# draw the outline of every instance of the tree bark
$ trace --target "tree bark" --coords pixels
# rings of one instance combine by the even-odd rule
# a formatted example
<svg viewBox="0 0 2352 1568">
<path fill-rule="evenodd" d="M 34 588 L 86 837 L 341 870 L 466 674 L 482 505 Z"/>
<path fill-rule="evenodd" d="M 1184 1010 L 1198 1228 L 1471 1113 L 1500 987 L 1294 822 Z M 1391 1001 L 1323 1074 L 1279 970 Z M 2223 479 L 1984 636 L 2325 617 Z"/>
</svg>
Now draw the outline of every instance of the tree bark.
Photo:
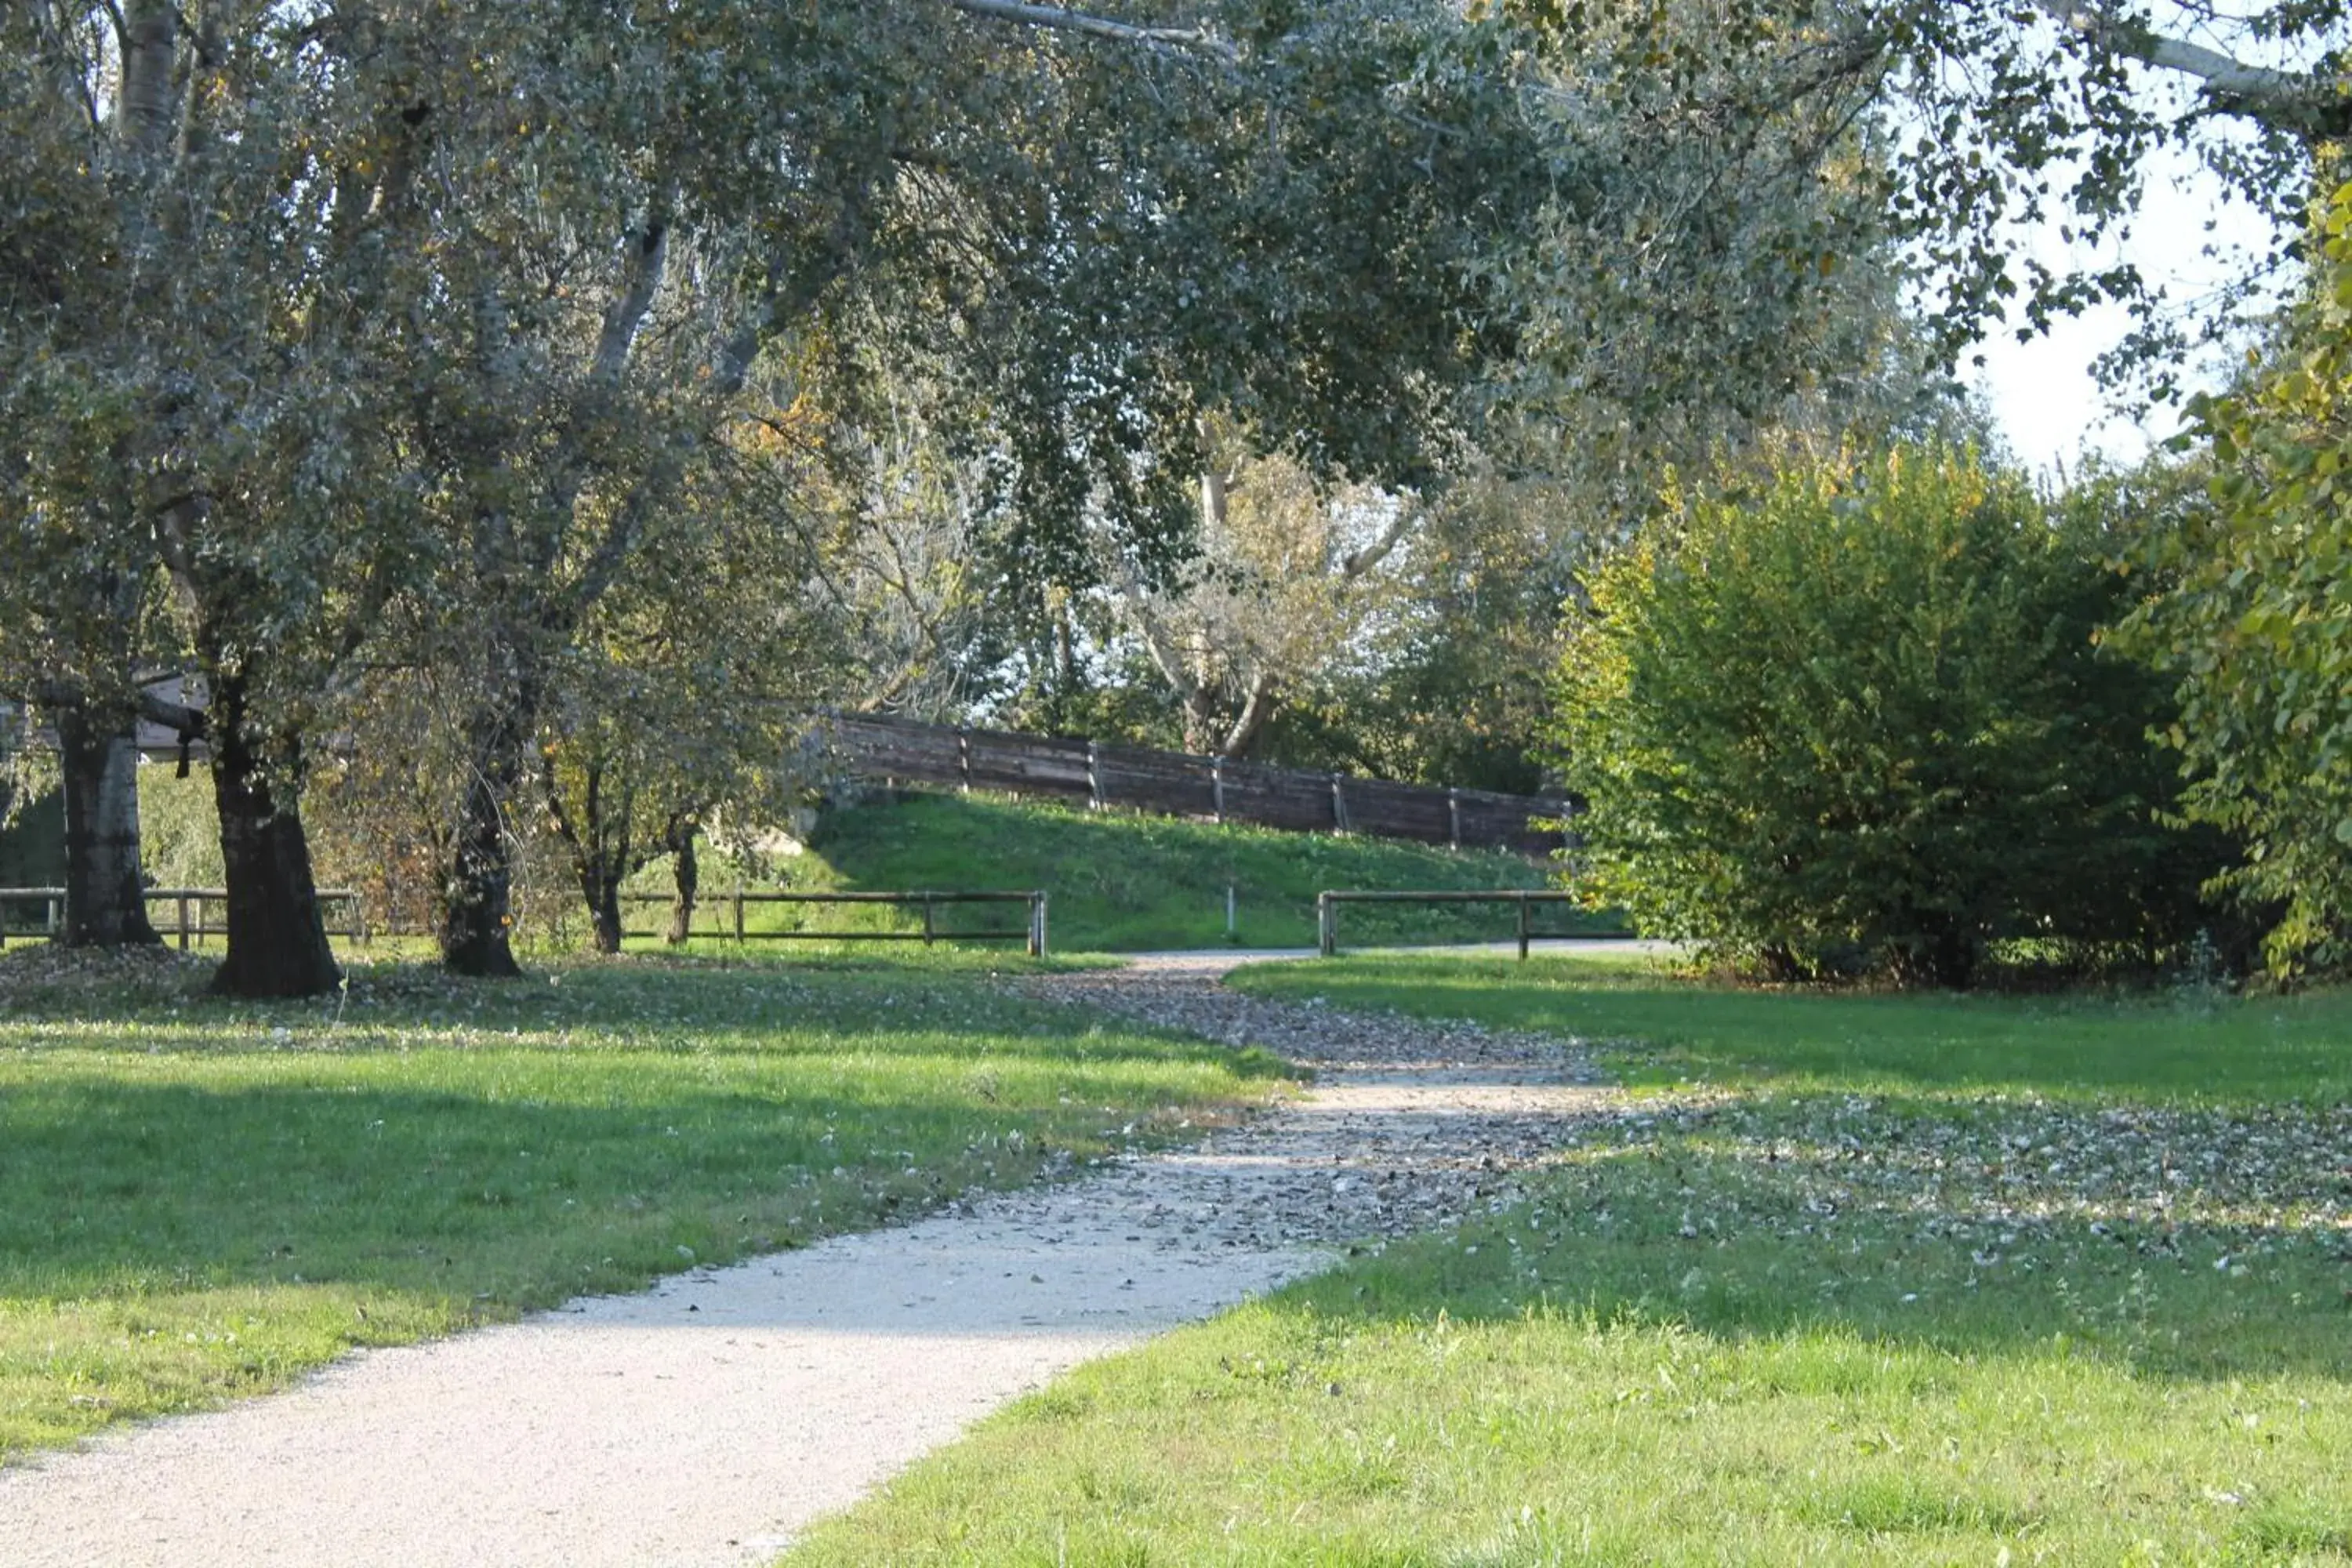
<svg viewBox="0 0 2352 1568">
<path fill-rule="evenodd" d="M 142 871 L 134 736 L 125 727 L 109 723 L 81 703 L 54 707 L 50 715 L 58 738 L 65 811 L 66 878 L 61 944 L 68 946 L 110 947 L 155 944 L 161 941 L 146 915 Z"/>
<path fill-rule="evenodd" d="M 689 938 L 693 914 L 698 891 L 698 863 L 696 848 L 696 835 L 689 825 L 674 844 L 674 868 L 675 893 L 667 941 L 670 946 L 682 946 Z"/>
<path fill-rule="evenodd" d="M 441 947 L 445 967 L 454 973 L 482 978 L 514 978 L 522 973 L 511 950 L 513 866 L 506 814 L 508 803 L 517 798 L 522 736 L 511 711 L 482 715 L 477 724 L 476 743 L 469 748 L 472 768 L 461 806 L 444 895 Z"/>
<path fill-rule="evenodd" d="M 331 993 L 342 980 L 325 932 L 296 790 L 290 773 L 272 781 L 246 722 L 247 693 L 243 676 L 215 669 L 207 729 L 226 877 L 228 952 L 211 985 L 215 994 L 249 998 L 297 997 Z"/>
<path fill-rule="evenodd" d="M 606 956 L 618 955 L 622 949 L 623 928 L 619 898 L 622 878 L 619 868 L 599 854 L 583 855 L 579 867 L 581 887 L 590 910 L 595 951 Z"/>
<path fill-rule="evenodd" d="M 621 952 L 623 931 L 619 896 L 622 881 L 631 870 L 628 820 L 632 792 L 624 789 L 617 820 L 605 807 L 604 768 L 593 765 L 586 773 L 583 815 L 576 829 L 564 813 L 551 776 L 548 781 L 551 802 L 560 832 L 572 851 L 575 871 L 590 914 L 594 947 L 599 953 L 612 957 Z"/>
</svg>

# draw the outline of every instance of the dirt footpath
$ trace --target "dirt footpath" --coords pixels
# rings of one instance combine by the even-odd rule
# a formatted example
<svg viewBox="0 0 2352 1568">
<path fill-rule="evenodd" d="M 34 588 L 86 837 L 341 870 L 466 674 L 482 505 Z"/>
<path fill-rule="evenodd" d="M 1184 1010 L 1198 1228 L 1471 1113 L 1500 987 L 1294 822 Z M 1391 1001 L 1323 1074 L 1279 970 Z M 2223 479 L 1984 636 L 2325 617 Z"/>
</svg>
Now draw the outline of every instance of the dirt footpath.
<svg viewBox="0 0 2352 1568">
<path fill-rule="evenodd" d="M 757 1563 L 982 1414 L 1071 1367 L 1321 1267 L 1336 1243 L 1430 1227 L 1512 1197 L 1516 1173 L 1576 1139 L 1580 1119 L 1612 1114 L 1615 1099 L 1558 1042 L 1248 999 L 1220 988 L 1221 956 L 1023 982 L 1025 990 L 1276 1051 L 1318 1071 L 1310 1094 L 1179 1152 L 1120 1162 L 1065 1184 L 996 1196 L 911 1224 L 671 1279 L 644 1296 L 584 1300 L 519 1324 L 349 1359 L 287 1394 L 117 1435 L 0 1476 L 0 1563 L 14 1568 L 200 1568 L 277 1564 L 471 1568 Z"/>
</svg>

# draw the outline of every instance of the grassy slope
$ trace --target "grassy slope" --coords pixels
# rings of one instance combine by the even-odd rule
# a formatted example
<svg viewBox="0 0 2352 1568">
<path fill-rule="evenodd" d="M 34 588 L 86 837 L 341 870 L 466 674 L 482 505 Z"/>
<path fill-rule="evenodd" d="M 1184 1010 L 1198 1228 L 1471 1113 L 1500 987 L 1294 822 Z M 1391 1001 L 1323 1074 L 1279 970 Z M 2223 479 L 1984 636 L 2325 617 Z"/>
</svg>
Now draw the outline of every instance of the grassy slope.
<svg viewBox="0 0 2352 1568">
<path fill-rule="evenodd" d="M 347 1005 L 230 1005 L 160 983 L 91 990 L 0 989 L 0 1458 L 68 1440 L 110 1421 L 192 1407 L 277 1385 L 356 1344 L 407 1341 L 594 1291 L 635 1289 L 660 1272 L 874 1225 L 972 1187 L 1016 1184 L 1117 1145 L 1119 1129 L 1256 1095 L 1269 1063 L 1131 1030 L 1074 1033 L 1065 1014 L 1013 1001 L 953 975 L 883 965 L 824 971 L 635 963 L 569 968 L 533 983 L 471 985 L 412 970 L 360 970 Z"/>
<path fill-rule="evenodd" d="M 790 1562 L 1457 1564 L 1581 1563 L 2342 1563 L 2352 1558 L 2352 999 L 2135 1006 L 1728 994 L 1621 968 L 1356 961 L 1248 974 L 1249 989 L 1604 1034 L 1617 1065 L 1654 1084 L 1703 1073 L 1710 1087 L 1637 1100 L 1626 1119 L 1581 1128 L 1544 1195 L 1529 1205 L 1381 1251 L 1237 1312 L 1081 1372 L 1020 1405 L 815 1535 Z"/>
<path fill-rule="evenodd" d="M 1066 952 L 1223 945 L 1225 889 L 1236 889 L 1238 942 L 1250 948 L 1312 945 L 1315 895 L 1327 889 L 1510 889 L 1543 887 L 1545 868 L 1516 856 L 1490 851 L 1460 852 L 1381 839 L 1298 834 L 1120 813 L 1096 813 L 990 796 L 920 795 L 836 812 L 826 820 L 810 854 L 783 860 L 779 870 L 791 885 L 811 889 L 1045 889 L 1051 892 L 1052 945 Z M 1349 942 L 1500 940 L 1512 932 L 1511 911 L 1494 906 L 1458 910 L 1349 910 L 1344 934 Z M 1564 931 L 1591 922 L 1556 907 L 1538 913 L 1539 930 Z M 1000 909 L 953 917 L 1018 927 L 1019 910 Z M 706 875 L 712 889 L 731 885 L 731 871 Z M 646 910 L 635 920 L 650 927 L 656 916 Z M 664 873 L 642 884 L 660 889 Z"/>
</svg>

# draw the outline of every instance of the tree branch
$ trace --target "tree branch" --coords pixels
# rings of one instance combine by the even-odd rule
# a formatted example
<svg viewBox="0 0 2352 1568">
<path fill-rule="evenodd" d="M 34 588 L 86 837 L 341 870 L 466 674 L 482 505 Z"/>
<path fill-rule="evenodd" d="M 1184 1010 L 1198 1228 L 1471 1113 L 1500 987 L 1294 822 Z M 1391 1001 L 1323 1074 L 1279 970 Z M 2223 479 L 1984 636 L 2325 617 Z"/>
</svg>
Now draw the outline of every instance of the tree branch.
<svg viewBox="0 0 2352 1568">
<path fill-rule="evenodd" d="M 1248 684 L 1244 704 L 1227 732 L 1220 748 L 1220 755 L 1238 758 L 1249 750 L 1273 712 L 1278 682 L 1272 671 L 1261 668 L 1254 674 Z"/>
<path fill-rule="evenodd" d="M 2324 85 L 2306 74 L 2242 62 L 2224 53 L 2192 41 L 2160 35 L 2147 26 L 2122 18 L 2096 0 L 2036 0 L 2043 13 L 2099 47 L 2151 68 L 2185 75 L 2203 83 L 2203 95 L 2218 108 L 2314 139 L 2342 134 L 2347 113 Z"/>
<path fill-rule="evenodd" d="M 658 205 L 649 212 L 644 224 L 628 237 L 625 254 L 623 288 L 604 317 L 590 375 L 596 384 L 609 384 L 619 382 L 640 328 L 662 280 L 667 251 L 668 223 L 665 212 Z"/>
<path fill-rule="evenodd" d="M 1145 26 L 1051 5 L 1033 4 L 1021 0 L 943 0 L 951 8 L 973 16 L 1047 29 L 1067 31 L 1117 42 L 1172 48 L 1205 55 L 1228 64 L 1238 64 L 1241 54 L 1233 45 L 1201 29 Z"/>
<path fill-rule="evenodd" d="M 1339 564 L 1344 581 L 1353 581 L 1385 559 L 1402 540 L 1419 510 L 1417 502 L 1401 500 L 1389 524 L 1378 537 L 1358 551 L 1344 556 Z"/>
</svg>

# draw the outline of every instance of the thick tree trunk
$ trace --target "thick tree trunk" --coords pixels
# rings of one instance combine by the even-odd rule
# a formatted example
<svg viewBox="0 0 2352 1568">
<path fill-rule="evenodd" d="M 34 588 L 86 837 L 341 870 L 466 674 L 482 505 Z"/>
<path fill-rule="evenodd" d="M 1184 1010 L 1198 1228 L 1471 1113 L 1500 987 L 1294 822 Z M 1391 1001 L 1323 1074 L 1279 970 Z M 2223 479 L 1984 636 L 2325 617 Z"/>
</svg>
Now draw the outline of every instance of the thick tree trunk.
<svg viewBox="0 0 2352 1568">
<path fill-rule="evenodd" d="M 64 796 L 66 866 L 63 928 L 58 938 L 64 945 L 106 947 L 154 944 L 161 941 L 146 915 L 141 862 L 135 742 L 127 726 L 101 721 L 81 704 L 58 706 L 50 714 L 58 737 Z"/>
<path fill-rule="evenodd" d="M 698 891 L 698 865 L 694 831 L 690 827 L 678 837 L 674 846 L 675 859 L 674 866 L 675 894 L 667 940 L 671 946 L 684 945 L 690 934 L 692 918 Z"/>
<path fill-rule="evenodd" d="M 332 992 L 343 978 L 328 944 L 294 785 L 289 777 L 271 781 L 246 725 L 243 678 L 217 672 L 213 679 L 208 732 L 227 895 L 228 952 L 212 984 L 215 994 L 251 998 L 307 996 Z"/>
<path fill-rule="evenodd" d="M 595 951 L 607 956 L 617 955 L 622 950 L 623 926 L 619 899 L 622 879 L 620 868 L 608 862 L 600 855 L 584 856 L 579 863 L 580 884 L 590 911 Z"/>
<path fill-rule="evenodd" d="M 520 740 L 509 719 L 493 719 L 483 725 L 483 742 L 473 749 L 475 765 L 464 796 L 445 889 L 441 944 L 444 965 L 454 973 L 483 978 L 512 978 L 522 973 L 512 953 L 512 860 L 506 813 L 520 777 Z"/>
</svg>

